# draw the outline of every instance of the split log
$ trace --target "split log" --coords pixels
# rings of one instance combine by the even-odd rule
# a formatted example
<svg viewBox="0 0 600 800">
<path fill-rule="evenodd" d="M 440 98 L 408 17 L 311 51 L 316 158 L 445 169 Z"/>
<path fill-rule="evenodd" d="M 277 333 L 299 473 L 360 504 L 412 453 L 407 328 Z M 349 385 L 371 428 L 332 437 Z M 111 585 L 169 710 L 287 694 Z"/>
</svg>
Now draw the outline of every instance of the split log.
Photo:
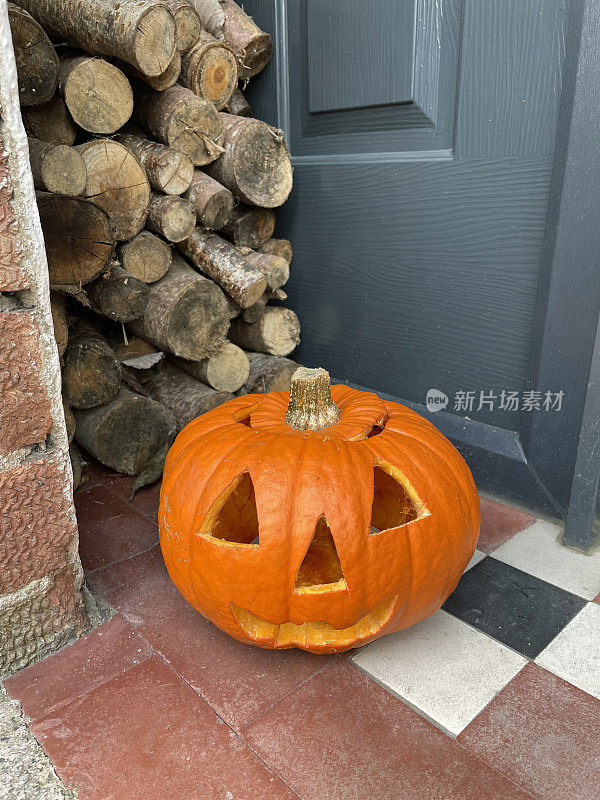
<svg viewBox="0 0 600 800">
<path fill-rule="evenodd" d="M 85 463 L 79 451 L 73 443 L 69 448 L 69 455 L 72 469 L 73 483 L 73 491 L 76 491 L 83 482 L 83 468 Z"/>
<path fill-rule="evenodd" d="M 29 135 L 42 141 L 70 145 L 75 144 L 77 129 L 69 114 L 63 99 L 56 95 L 49 101 L 41 105 L 22 109 L 22 116 L 25 129 Z"/>
<path fill-rule="evenodd" d="M 293 255 L 293 250 L 290 242 L 286 239 L 280 239 L 272 238 L 257 248 L 259 252 L 270 254 L 283 258 L 287 261 L 288 265 L 291 263 Z"/>
<path fill-rule="evenodd" d="M 237 85 L 238 63 L 232 48 L 224 42 L 220 42 L 207 32 L 203 32 L 195 44 L 182 58 L 180 83 L 191 90 L 197 95 L 212 103 L 219 110 L 225 107 Z"/>
<path fill-rule="evenodd" d="M 125 64 L 125 62 L 119 62 L 122 67 L 124 72 L 132 78 L 143 81 L 156 91 L 162 92 L 174 85 L 178 81 L 181 71 L 181 55 L 176 50 L 171 61 L 161 73 L 155 76 L 147 76 L 142 73 L 130 65 Z"/>
<path fill-rule="evenodd" d="M 195 228 L 196 222 L 196 215 L 193 205 L 187 200 L 181 197 L 161 194 L 152 192 L 147 224 L 150 229 L 162 235 L 170 242 L 179 242 L 189 237 Z"/>
<path fill-rule="evenodd" d="M 281 356 L 289 355 L 300 342 L 300 326 L 298 318 L 292 310 L 280 307 L 269 307 L 258 321 L 250 324 L 238 319 L 232 321 L 228 337 L 236 344 L 246 350 Z"/>
<path fill-rule="evenodd" d="M 130 241 L 120 244 L 117 249 L 123 269 L 133 276 L 147 284 L 155 282 L 164 276 L 169 270 L 172 259 L 170 247 L 158 237 L 148 231 L 142 231 Z"/>
<path fill-rule="evenodd" d="M 63 401 L 63 409 L 65 421 L 65 424 L 68 442 L 70 444 L 74 437 L 76 427 L 76 423 L 75 418 L 73 412 L 69 406 Z"/>
<path fill-rule="evenodd" d="M 202 34 L 203 30 L 201 21 L 196 11 L 190 3 L 186 0 L 165 0 L 165 3 L 171 12 L 175 21 L 176 29 L 176 48 L 180 54 L 187 53 Z"/>
<path fill-rule="evenodd" d="M 91 54 L 112 56 L 123 60 L 150 76 L 160 74 L 171 60 L 175 51 L 176 33 L 175 22 L 167 6 L 159 0 L 78 0 L 18 0 L 18 5 L 30 12 L 49 34 L 68 40 Z"/>
<path fill-rule="evenodd" d="M 244 117 L 249 117 L 251 114 L 251 109 L 250 105 L 239 87 L 236 87 L 229 100 L 226 109 L 228 114 Z"/>
<path fill-rule="evenodd" d="M 81 145 L 77 148 L 84 159 L 87 171 L 87 180 L 84 195 L 107 213 L 113 223 L 116 240 L 129 240 L 141 230 L 146 220 L 150 199 L 150 188 L 145 172 L 131 152 L 114 140 L 106 139 L 97 139 Z"/>
<path fill-rule="evenodd" d="M 219 113 L 223 124 L 224 138 L 223 145 L 225 149 L 221 157 L 215 162 L 206 166 L 206 171 L 235 195 L 248 204 L 269 208 L 280 206 L 288 197 L 292 187 L 292 170 L 290 158 L 282 132 L 273 128 L 261 121 Z"/>
<path fill-rule="evenodd" d="M 237 394 L 278 392 L 288 391 L 290 387 L 291 377 L 298 367 L 297 363 L 289 359 L 261 353 L 249 352 L 248 356 L 250 368 L 249 376 L 246 382 Z"/>
<path fill-rule="evenodd" d="M 212 104 L 194 94 L 191 90 L 179 85 L 173 86 L 163 92 L 154 92 L 150 87 L 138 82 L 134 84 L 134 117 L 141 126 L 152 133 L 160 141 L 175 149 L 187 154 L 195 165 L 200 166 L 215 160 L 222 153 L 223 125 L 217 112 Z"/>
<path fill-rule="evenodd" d="M 234 206 L 234 199 L 231 192 L 201 170 L 195 170 L 191 184 L 184 197 L 192 203 L 196 213 L 198 223 L 208 229 L 219 230 L 225 225 L 233 212 Z"/>
<path fill-rule="evenodd" d="M 60 73 L 59 90 L 74 121 L 83 129 L 91 133 L 104 135 L 113 133 L 123 126 L 130 118 L 133 110 L 133 96 L 130 84 L 124 73 L 115 66 L 100 58 L 83 55 L 66 55 L 60 59 Z"/>
<path fill-rule="evenodd" d="M 197 274 L 179 254 L 174 254 L 171 269 L 162 279 L 150 285 L 150 300 L 144 316 L 128 325 L 134 334 L 151 343 L 178 356 L 192 360 L 200 360 L 211 356 L 221 348 L 224 343 L 229 322 L 229 310 L 222 292 L 214 282 Z"/>
<path fill-rule="evenodd" d="M 62 371 L 63 395 L 65 402 L 75 409 L 88 409 L 107 403 L 119 393 L 121 368 L 114 352 L 102 334 L 89 322 L 82 318 L 73 318 L 69 332 L 69 342 L 65 352 Z"/>
<path fill-rule="evenodd" d="M 272 55 L 273 49 L 271 37 L 259 28 L 249 16 L 232 0 L 191 0 L 196 9 L 205 28 L 217 39 L 227 41 L 233 48 L 240 62 L 239 77 L 247 79 L 257 74 L 266 66 Z"/>
<path fill-rule="evenodd" d="M 30 162 L 35 188 L 55 193 L 74 196 L 81 195 L 85 189 L 87 174 L 85 164 L 80 154 L 72 147 L 68 145 L 51 143 L 28 137 Z"/>
<path fill-rule="evenodd" d="M 35 106 L 49 101 L 54 94 L 58 81 L 59 62 L 58 57 L 46 33 L 40 25 L 26 10 L 12 3 L 8 3 L 8 14 L 17 69 L 19 97 L 20 104 L 24 106 Z"/>
<path fill-rule="evenodd" d="M 139 318 L 144 314 L 149 300 L 149 290 L 147 285 L 141 280 L 128 272 L 115 260 L 108 272 L 86 287 L 94 310 L 115 321 L 126 322 Z"/>
<path fill-rule="evenodd" d="M 245 383 L 249 375 L 249 362 L 246 353 L 240 348 L 230 342 L 226 342 L 221 349 L 210 358 L 197 362 L 176 358 L 172 359 L 173 363 L 179 368 L 183 370 L 196 379 L 201 381 L 216 390 L 227 392 L 235 392 Z"/>
<path fill-rule="evenodd" d="M 194 419 L 227 401 L 233 399 L 234 395 L 228 392 L 215 390 L 168 362 L 163 362 L 153 369 L 150 379 L 143 384 L 150 397 L 170 409 L 174 414 L 178 431 Z"/>
<path fill-rule="evenodd" d="M 37 196 L 38 206 L 48 262 L 50 283 L 56 285 L 76 285 L 85 284 L 100 275 L 113 253 L 115 241 L 112 225 L 108 215 L 100 208 L 89 200 L 39 192 Z"/>
<path fill-rule="evenodd" d="M 115 140 L 127 148 L 138 160 L 146 172 L 151 188 L 169 195 L 182 195 L 190 186 L 194 173 L 194 167 L 189 156 L 179 151 L 136 135 L 128 134 L 116 135 Z"/>
<path fill-rule="evenodd" d="M 245 257 L 248 262 L 256 269 L 266 275 L 268 288 L 272 290 L 277 290 L 288 281 L 290 272 L 289 264 L 286 260 L 277 256 L 263 253 L 253 252 L 249 252 Z"/>
<path fill-rule="evenodd" d="M 242 310 L 241 314 L 239 315 L 242 320 L 247 323 L 252 323 L 258 321 L 265 313 L 268 301 L 267 292 L 265 292 L 257 301 L 255 304 L 246 309 Z"/>
<path fill-rule="evenodd" d="M 264 275 L 255 269 L 226 241 L 204 229 L 197 227 L 189 238 L 177 244 L 179 249 L 202 271 L 222 287 L 243 309 L 254 304 L 266 289 L 267 281 Z"/>
<path fill-rule="evenodd" d="M 136 394 L 126 387 L 121 385 L 119 393 L 112 401 L 101 407 L 75 413 L 77 425 L 76 434 L 76 441 L 100 462 L 116 471 L 130 475 L 135 475 L 142 471 L 148 462 L 161 451 L 166 449 L 171 442 L 175 431 L 175 420 L 171 411 L 164 406 L 147 397 Z"/>
<path fill-rule="evenodd" d="M 54 336 L 57 346 L 59 358 L 63 356 L 68 342 L 68 324 L 65 306 L 65 300 L 64 295 L 53 292 L 51 294 L 50 303 L 53 326 Z"/>
<path fill-rule="evenodd" d="M 222 228 L 222 234 L 232 241 L 239 247 L 247 247 L 255 249 L 265 243 L 272 235 L 275 225 L 275 217 L 274 212 L 268 209 L 247 207 L 249 206 L 239 205 L 233 211 L 229 220 Z"/>
</svg>

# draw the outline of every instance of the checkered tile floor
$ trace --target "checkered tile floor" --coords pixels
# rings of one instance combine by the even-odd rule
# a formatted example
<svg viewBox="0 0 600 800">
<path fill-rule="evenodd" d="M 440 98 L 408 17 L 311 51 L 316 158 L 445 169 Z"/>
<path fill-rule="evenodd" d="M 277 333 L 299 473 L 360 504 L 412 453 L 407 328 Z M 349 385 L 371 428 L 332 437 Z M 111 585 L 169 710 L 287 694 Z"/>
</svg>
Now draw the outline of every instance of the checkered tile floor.
<svg viewBox="0 0 600 800">
<path fill-rule="evenodd" d="M 588 556 L 560 547 L 560 528 L 492 500 L 482 499 L 483 524 L 477 551 L 459 585 L 440 611 L 420 624 L 344 656 L 314 656 L 298 651 L 270 652 L 242 645 L 227 637 L 188 607 L 168 580 L 157 544 L 156 512 L 159 487 L 145 488 L 129 503 L 130 480 L 92 467 L 89 479 L 77 496 L 82 558 L 89 582 L 118 612 L 110 621 L 59 653 L 4 681 L 10 695 L 21 700 L 34 732 L 68 786 L 78 786 L 80 800 L 169 800 L 280 800 L 373 800 L 598 800 L 600 780 L 600 553 Z"/>
</svg>

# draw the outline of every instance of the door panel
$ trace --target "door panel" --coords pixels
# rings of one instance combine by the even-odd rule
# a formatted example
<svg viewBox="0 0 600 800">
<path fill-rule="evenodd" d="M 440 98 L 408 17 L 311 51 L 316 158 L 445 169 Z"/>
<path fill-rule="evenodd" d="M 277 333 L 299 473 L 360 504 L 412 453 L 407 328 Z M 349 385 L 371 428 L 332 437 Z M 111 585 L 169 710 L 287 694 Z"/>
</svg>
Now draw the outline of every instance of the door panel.
<svg viewBox="0 0 600 800">
<path fill-rule="evenodd" d="M 554 155 L 554 147 L 565 59 L 569 3 L 562 0 L 319 0 L 251 0 L 244 5 L 262 26 L 275 33 L 276 60 L 250 85 L 248 95 L 257 114 L 285 130 L 294 163 L 295 190 L 279 215 L 278 234 L 292 239 L 295 253 L 288 293 L 304 327 L 298 360 L 328 368 L 338 379 L 377 390 L 422 410 L 428 389 L 440 389 L 450 398 L 447 410 L 430 417 L 462 447 L 479 478 L 530 503 L 557 512 L 565 499 L 553 497 L 528 461 L 520 439 L 526 412 L 500 410 L 498 400 L 502 391 L 522 392 L 531 387 L 530 363 Z M 460 390 L 474 392 L 476 400 L 469 412 L 455 412 L 451 401 Z M 497 396 L 493 408 L 478 402 L 480 392 Z M 566 387 L 549 385 L 539 389 L 556 392 Z"/>
</svg>

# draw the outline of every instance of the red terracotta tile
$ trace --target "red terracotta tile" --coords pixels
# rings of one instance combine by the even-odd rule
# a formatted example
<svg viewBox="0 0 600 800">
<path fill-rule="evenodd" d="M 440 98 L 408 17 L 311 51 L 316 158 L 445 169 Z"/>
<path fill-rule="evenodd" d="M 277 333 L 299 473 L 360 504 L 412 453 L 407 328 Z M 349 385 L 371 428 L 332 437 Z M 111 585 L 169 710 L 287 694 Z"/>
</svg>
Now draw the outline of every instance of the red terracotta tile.
<svg viewBox="0 0 600 800">
<path fill-rule="evenodd" d="M 87 574 L 86 579 L 88 583 L 101 594 L 105 595 L 109 592 L 128 583 L 133 583 L 135 592 L 135 585 L 146 575 L 164 564 L 159 544 L 148 550 L 124 561 L 120 561 Z"/>
<path fill-rule="evenodd" d="M 146 659 L 152 654 L 148 643 L 131 628 L 119 614 L 109 621 L 55 654 L 6 679 L 5 686 L 11 696 L 21 700 L 25 714 L 35 719 L 53 713 L 62 706 Z"/>
<path fill-rule="evenodd" d="M 477 548 L 483 552 L 490 553 L 518 532 L 522 530 L 534 521 L 534 517 L 520 510 L 489 499 L 484 497 L 480 497 L 481 507 L 481 528 Z"/>
<path fill-rule="evenodd" d="M 207 701 L 228 724 L 239 730 L 302 682 L 331 662 L 333 657 L 312 655 L 299 650 L 269 651 L 243 644 L 223 633 L 189 606 L 174 587 L 164 567 L 136 582 L 130 583 L 109 594 L 108 599 L 195 690 Z"/>
<path fill-rule="evenodd" d="M 80 553 L 83 565 L 86 570 L 91 571 L 114 562 L 126 559 L 149 549 L 158 542 L 158 529 L 154 523 L 139 514 L 105 487 L 100 485 L 76 494 L 75 498 L 80 540 Z"/>
<path fill-rule="evenodd" d="M 463 749 L 459 745 L 349 663 L 340 661 L 324 670 L 304 684 L 243 731 L 243 737 L 265 762 L 304 800 L 338 800 L 345 797 L 354 800 L 459 800 L 525 800 L 529 795 Z"/>
<path fill-rule="evenodd" d="M 79 800 L 223 800 L 294 800 L 294 796 L 188 686 L 156 655 L 62 708 L 60 714 L 34 723 L 33 731 L 67 785 L 79 787 Z"/>
<path fill-rule="evenodd" d="M 161 481 L 142 487 L 135 492 L 133 499 L 131 496 L 133 486 L 136 479 L 133 477 L 113 472 L 105 469 L 102 480 L 105 485 L 126 502 L 131 504 L 139 513 L 152 519 L 156 522 L 158 521 L 158 510 L 160 494 Z"/>
<path fill-rule="evenodd" d="M 594 600 L 594 602 L 599 603 L 600 603 L 600 593 Z"/>
<path fill-rule="evenodd" d="M 600 758 L 598 754 L 598 739 L 600 728 L 600 701 L 534 664 L 530 663 L 510 682 L 494 700 L 460 735 L 459 742 L 503 774 L 526 788 L 535 796 L 545 800 L 597 800 L 600 782 Z"/>
</svg>

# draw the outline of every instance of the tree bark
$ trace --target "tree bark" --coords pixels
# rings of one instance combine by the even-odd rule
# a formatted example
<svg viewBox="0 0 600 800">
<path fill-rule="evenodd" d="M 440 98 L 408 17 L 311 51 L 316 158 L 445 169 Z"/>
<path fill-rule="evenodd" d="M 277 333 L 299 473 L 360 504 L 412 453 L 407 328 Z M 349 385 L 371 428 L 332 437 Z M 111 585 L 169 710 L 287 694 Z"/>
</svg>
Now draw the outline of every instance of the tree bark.
<svg viewBox="0 0 600 800">
<path fill-rule="evenodd" d="M 210 358 L 197 362 L 176 358 L 172 359 L 173 363 L 196 379 L 201 381 L 218 391 L 235 392 L 245 383 L 249 375 L 249 362 L 246 353 L 240 348 L 230 342 L 226 342 L 221 349 Z"/>
<path fill-rule="evenodd" d="M 275 129 L 260 121 L 221 113 L 224 137 L 223 143 L 224 151 L 219 159 L 206 167 L 206 171 L 235 195 L 248 204 L 269 208 L 280 206 L 288 197 L 292 187 L 292 169 L 289 153 L 281 131 Z"/>
<path fill-rule="evenodd" d="M 73 119 L 81 128 L 91 133 L 104 135 L 113 133 L 123 126 L 130 118 L 133 110 L 133 95 L 129 81 L 123 72 L 115 66 L 100 58 L 80 55 L 66 55 L 60 59 L 60 73 L 59 90 Z"/>
<path fill-rule="evenodd" d="M 188 155 L 196 166 L 202 166 L 218 158 L 222 151 L 223 127 L 217 112 L 212 104 L 197 96 L 190 90 L 177 84 L 162 92 L 156 92 L 138 81 L 134 86 L 134 117 L 139 124 L 154 135 L 161 142 Z"/>
<path fill-rule="evenodd" d="M 154 90 L 160 92 L 164 91 L 177 83 L 181 72 L 181 56 L 177 50 L 163 72 L 155 76 L 146 76 L 138 70 L 124 62 L 119 62 L 122 66 L 124 71 L 130 78 L 143 81 Z"/>
<path fill-rule="evenodd" d="M 107 139 L 97 139 L 77 147 L 84 160 L 87 172 L 87 180 L 84 195 L 107 213 L 113 223 L 116 240 L 127 240 L 133 238 L 143 227 L 148 213 L 150 198 L 150 188 L 145 172 L 136 159 L 124 146 L 113 140 Z"/>
<path fill-rule="evenodd" d="M 153 283 L 163 277 L 169 270 L 172 261 L 171 248 L 158 237 L 148 231 L 142 231 L 130 241 L 120 244 L 117 249 L 123 269 L 133 276 L 147 284 Z"/>
<path fill-rule="evenodd" d="M 243 310 L 240 315 L 241 320 L 247 323 L 252 323 L 258 321 L 265 313 L 268 301 L 267 292 L 265 292 L 257 301 L 257 302 L 248 308 Z"/>
<path fill-rule="evenodd" d="M 251 266 L 230 244 L 215 234 L 198 227 L 189 238 L 177 244 L 179 249 L 203 272 L 215 281 L 243 308 L 253 305 L 266 289 L 267 281 L 265 277 Z"/>
<path fill-rule="evenodd" d="M 198 223 L 208 229 L 219 230 L 225 225 L 233 212 L 234 206 L 234 199 L 231 192 L 201 170 L 195 170 L 191 184 L 184 196 L 191 202 L 195 210 Z"/>
<path fill-rule="evenodd" d="M 288 281 L 290 272 L 288 262 L 284 259 L 277 256 L 263 253 L 253 252 L 249 252 L 245 257 L 248 262 L 256 269 L 264 274 L 267 279 L 268 288 L 272 290 L 277 290 Z"/>
<path fill-rule="evenodd" d="M 115 321 L 128 322 L 141 317 L 145 311 L 149 301 L 149 291 L 147 285 L 138 278 L 133 276 L 115 261 L 111 267 L 110 271 L 89 285 L 88 294 L 94 310 Z"/>
<path fill-rule="evenodd" d="M 196 215 L 193 205 L 187 200 L 178 196 L 171 196 L 152 192 L 150 206 L 147 222 L 149 228 L 165 237 L 169 242 L 179 242 L 191 235 L 196 225 Z"/>
<path fill-rule="evenodd" d="M 196 11 L 190 3 L 186 0 L 164 0 L 174 18 L 176 26 L 176 48 L 180 54 L 188 52 L 194 44 L 201 37 L 203 30 L 201 21 Z"/>
<path fill-rule="evenodd" d="M 62 372 L 63 390 L 63 398 L 72 408 L 85 409 L 96 407 L 110 401 L 119 392 L 121 368 L 114 352 L 100 332 L 87 320 L 77 317 L 72 319 L 69 334 L 69 342 L 65 352 Z"/>
<path fill-rule="evenodd" d="M 116 471 L 131 475 L 135 475 L 142 471 L 148 462 L 161 451 L 166 449 L 171 442 L 175 431 L 175 420 L 171 411 L 164 406 L 147 397 L 136 394 L 126 387 L 121 385 L 118 395 L 108 403 L 101 407 L 75 413 L 77 425 L 76 434 L 76 441 L 100 462 Z"/>
<path fill-rule="evenodd" d="M 215 283 L 199 275 L 179 255 L 174 254 L 171 269 L 162 279 L 150 285 L 150 299 L 145 315 L 128 326 L 135 335 L 175 355 L 192 360 L 200 360 L 211 356 L 221 348 L 225 340 L 229 319 L 229 310 L 222 292 Z"/>
<path fill-rule="evenodd" d="M 59 357 L 63 357 L 68 341 L 68 324 L 65 306 L 65 300 L 64 295 L 52 292 L 50 302 L 53 326 L 54 336 L 57 346 Z"/>
<path fill-rule="evenodd" d="M 222 228 L 222 233 L 239 247 L 247 247 L 255 249 L 265 243 L 272 235 L 275 225 L 275 217 L 274 212 L 268 209 L 255 208 L 242 205 L 238 205 L 233 211 L 228 222 Z"/>
<path fill-rule="evenodd" d="M 294 312 L 289 309 L 278 307 L 269 307 L 257 322 L 248 324 L 239 319 L 232 320 L 228 338 L 236 344 L 244 349 L 273 355 L 284 356 L 292 352 L 300 341 L 300 326 L 298 318 Z"/>
<path fill-rule="evenodd" d="M 138 160 L 146 172 L 151 188 L 169 195 L 182 195 L 190 186 L 194 173 L 194 167 L 188 155 L 167 146 L 136 135 L 124 134 L 115 136 L 115 140 L 127 148 Z"/>
<path fill-rule="evenodd" d="M 49 101 L 41 105 L 28 108 L 22 108 L 22 116 L 25 129 L 29 135 L 42 141 L 60 144 L 73 145 L 76 139 L 77 129 L 69 114 L 63 99 L 56 95 Z"/>
<path fill-rule="evenodd" d="M 259 28 L 249 16 L 232 0 L 191 0 L 197 11 L 204 26 L 215 38 L 229 42 L 240 61 L 239 78 L 247 79 L 257 74 L 266 66 L 272 55 L 273 49 L 271 37 Z"/>
<path fill-rule="evenodd" d="M 180 83 L 190 89 L 197 95 L 214 104 L 218 110 L 226 106 L 237 84 L 238 62 L 232 49 L 228 44 L 218 41 L 207 32 L 203 32 L 195 44 L 182 58 L 182 65 Z"/>
<path fill-rule="evenodd" d="M 280 239 L 272 238 L 257 248 L 259 252 L 277 256 L 286 260 L 288 264 L 291 264 L 293 254 L 293 250 L 290 242 L 286 239 Z"/>
<path fill-rule="evenodd" d="M 37 194 L 38 206 L 48 262 L 50 283 L 56 285 L 78 285 L 87 283 L 97 277 L 105 267 L 114 251 L 115 239 L 110 219 L 103 210 L 87 200 L 41 192 Z"/>
<path fill-rule="evenodd" d="M 251 114 L 251 109 L 250 105 L 239 87 L 236 87 L 231 96 L 225 109 L 228 114 L 244 117 L 249 117 Z"/>
<path fill-rule="evenodd" d="M 289 359 L 261 353 L 249 352 L 248 356 L 250 368 L 248 379 L 237 394 L 277 392 L 288 391 L 290 387 L 291 377 L 298 367 L 297 363 Z"/>
<path fill-rule="evenodd" d="M 234 395 L 228 392 L 215 390 L 168 362 L 162 362 L 153 369 L 151 375 L 143 383 L 145 391 L 155 400 L 170 409 L 174 414 L 178 431 L 194 419 L 227 401 L 233 399 Z"/>
<path fill-rule="evenodd" d="M 28 137 L 30 162 L 35 188 L 55 193 L 74 196 L 81 195 L 85 189 L 87 174 L 85 164 L 80 154 L 73 148 L 67 145 L 51 143 Z"/>
<path fill-rule="evenodd" d="M 24 9 L 12 3 L 8 3 L 8 13 L 17 70 L 19 95 L 20 104 L 24 106 L 35 106 L 48 102 L 54 94 L 58 81 L 58 57 L 46 33 L 36 20 Z"/>
<path fill-rule="evenodd" d="M 159 0 L 66 0 L 18 0 L 18 5 L 30 12 L 49 34 L 66 39 L 92 54 L 112 56 L 130 63 L 146 75 L 159 75 L 171 60 L 175 51 L 176 33 L 175 22 L 169 9 Z"/>
</svg>

